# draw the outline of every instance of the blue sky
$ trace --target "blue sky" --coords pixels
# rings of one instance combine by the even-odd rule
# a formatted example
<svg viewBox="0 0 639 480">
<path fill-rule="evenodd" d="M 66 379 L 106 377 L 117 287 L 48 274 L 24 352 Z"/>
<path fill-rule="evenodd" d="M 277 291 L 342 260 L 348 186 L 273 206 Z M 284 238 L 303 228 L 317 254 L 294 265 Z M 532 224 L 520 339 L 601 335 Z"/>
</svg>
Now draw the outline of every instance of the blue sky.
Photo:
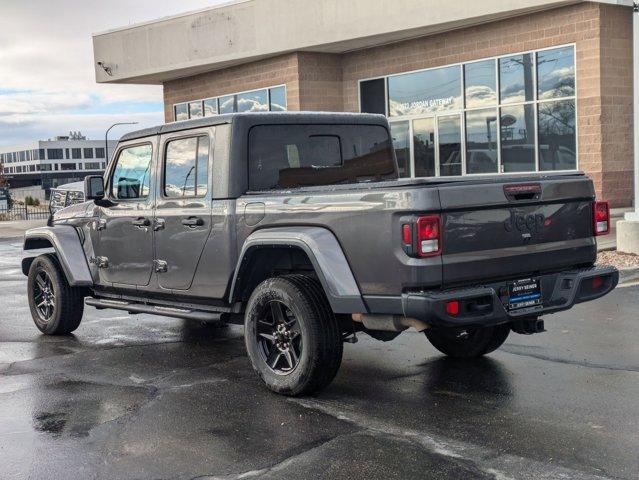
<svg viewBox="0 0 639 480">
<path fill-rule="evenodd" d="M 111 0 L 107 2 L 96 0 L 0 0 L 0 147 L 17 145 L 79 130 L 90 138 L 99 139 L 113 122 L 136 121 L 140 123 L 134 127 L 119 127 L 111 132 L 114 139 L 130 130 L 163 122 L 162 86 L 152 85 L 107 85 L 95 83 L 91 34 L 225 2 L 221 0 Z"/>
</svg>

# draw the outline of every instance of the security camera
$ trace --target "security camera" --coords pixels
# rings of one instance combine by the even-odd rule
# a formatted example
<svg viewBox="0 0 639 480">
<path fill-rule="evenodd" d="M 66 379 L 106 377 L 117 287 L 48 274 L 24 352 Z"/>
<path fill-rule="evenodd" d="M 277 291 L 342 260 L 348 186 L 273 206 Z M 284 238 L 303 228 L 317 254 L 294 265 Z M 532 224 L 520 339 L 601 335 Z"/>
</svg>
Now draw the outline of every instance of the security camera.
<svg viewBox="0 0 639 480">
<path fill-rule="evenodd" d="M 105 71 L 107 75 L 112 76 L 112 72 L 111 68 L 103 63 L 102 61 L 98 61 L 97 64 L 100 67 Z"/>
</svg>

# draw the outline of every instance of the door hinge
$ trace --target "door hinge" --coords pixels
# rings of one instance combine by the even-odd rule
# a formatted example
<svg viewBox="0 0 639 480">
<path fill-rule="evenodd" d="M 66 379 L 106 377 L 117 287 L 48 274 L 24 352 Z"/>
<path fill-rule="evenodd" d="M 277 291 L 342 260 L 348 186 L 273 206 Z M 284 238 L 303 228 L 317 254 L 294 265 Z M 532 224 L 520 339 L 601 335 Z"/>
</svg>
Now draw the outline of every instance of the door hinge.
<svg viewBox="0 0 639 480">
<path fill-rule="evenodd" d="M 158 273 L 164 273 L 168 271 L 168 265 L 166 261 L 162 260 L 154 260 L 155 270 Z"/>
<path fill-rule="evenodd" d="M 106 229 L 107 222 L 106 219 L 98 219 L 95 223 L 96 230 L 98 230 L 98 231 Z"/>
<path fill-rule="evenodd" d="M 103 256 L 98 256 L 96 257 L 92 257 L 89 259 L 89 263 L 95 264 L 98 268 L 108 268 L 109 263 L 108 262 L 108 258 Z"/>
</svg>

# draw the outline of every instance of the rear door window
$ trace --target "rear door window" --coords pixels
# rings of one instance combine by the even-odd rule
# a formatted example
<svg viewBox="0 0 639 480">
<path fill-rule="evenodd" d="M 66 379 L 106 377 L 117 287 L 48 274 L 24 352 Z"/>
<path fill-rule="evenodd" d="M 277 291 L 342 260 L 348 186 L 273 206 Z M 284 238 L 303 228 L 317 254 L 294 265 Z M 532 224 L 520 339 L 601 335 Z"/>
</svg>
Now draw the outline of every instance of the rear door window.
<svg viewBox="0 0 639 480">
<path fill-rule="evenodd" d="M 249 134 L 249 189 L 253 191 L 284 189 L 312 186 L 377 181 L 397 178 L 397 170 L 387 129 L 377 125 L 301 125 L 265 125 L 253 127 Z"/>
<path fill-rule="evenodd" d="M 170 198 L 185 197 L 203 197 L 207 192 L 208 186 L 209 139 L 206 135 L 172 140 L 167 143 L 165 158 L 164 183 L 163 187 L 165 196 Z"/>
</svg>

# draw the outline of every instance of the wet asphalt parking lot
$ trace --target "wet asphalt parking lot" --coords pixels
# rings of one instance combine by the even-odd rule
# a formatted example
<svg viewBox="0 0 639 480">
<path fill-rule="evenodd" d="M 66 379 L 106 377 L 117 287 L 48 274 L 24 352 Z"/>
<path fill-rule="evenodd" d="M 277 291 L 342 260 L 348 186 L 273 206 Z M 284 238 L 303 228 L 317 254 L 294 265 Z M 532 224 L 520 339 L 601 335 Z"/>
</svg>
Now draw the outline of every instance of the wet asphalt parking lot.
<svg viewBox="0 0 639 480">
<path fill-rule="evenodd" d="M 639 478 L 639 285 L 620 288 L 604 299 L 546 318 L 547 333 L 526 337 L 513 334 L 501 349 L 481 360 L 453 361 L 438 354 L 420 333 L 406 333 L 389 343 L 376 342 L 362 333 L 356 345 L 347 344 L 341 370 L 332 385 L 314 398 L 288 399 L 268 392 L 254 375 L 244 351 L 241 326 L 221 327 L 165 318 L 86 308 L 84 321 L 72 337 L 42 337 L 31 322 L 26 297 L 26 278 L 20 273 L 20 241 L 0 239 L 0 478 L 123 478 L 156 479 L 172 478 L 425 479 L 490 479 Z"/>
</svg>

